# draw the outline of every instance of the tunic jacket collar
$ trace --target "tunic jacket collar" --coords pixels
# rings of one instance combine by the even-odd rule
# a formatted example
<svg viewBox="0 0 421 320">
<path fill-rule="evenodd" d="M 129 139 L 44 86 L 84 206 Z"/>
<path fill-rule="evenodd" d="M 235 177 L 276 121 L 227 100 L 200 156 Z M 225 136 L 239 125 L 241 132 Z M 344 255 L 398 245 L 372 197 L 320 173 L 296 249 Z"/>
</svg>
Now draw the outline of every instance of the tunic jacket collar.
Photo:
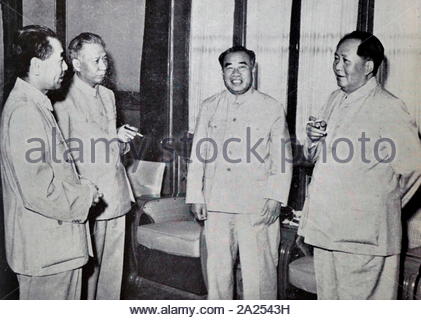
<svg viewBox="0 0 421 320">
<path fill-rule="evenodd" d="M 75 73 L 73 81 L 73 85 L 77 86 L 76 87 L 87 95 L 95 97 L 97 98 L 99 85 L 97 85 L 93 88 L 87 84 L 87 83 L 80 79 L 76 73 Z"/>
<path fill-rule="evenodd" d="M 21 90 L 30 98 L 34 101 L 34 103 L 41 107 L 47 108 L 49 111 L 53 111 L 53 108 L 51 102 L 48 97 L 44 94 L 38 89 L 28 82 L 18 77 L 16 81 L 15 87 L 19 90 Z"/>
</svg>

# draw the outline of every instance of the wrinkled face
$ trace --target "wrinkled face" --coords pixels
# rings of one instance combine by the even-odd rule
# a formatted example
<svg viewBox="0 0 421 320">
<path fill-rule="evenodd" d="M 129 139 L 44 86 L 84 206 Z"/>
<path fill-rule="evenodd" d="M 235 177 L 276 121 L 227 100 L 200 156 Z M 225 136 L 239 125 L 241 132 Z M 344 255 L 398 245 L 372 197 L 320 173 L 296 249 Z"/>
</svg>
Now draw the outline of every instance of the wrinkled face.
<svg viewBox="0 0 421 320">
<path fill-rule="evenodd" d="M 224 60 L 223 67 L 223 79 L 226 87 L 232 94 L 239 95 L 246 93 L 252 85 L 252 76 L 253 66 L 247 53 L 243 52 L 234 52 L 226 55 Z"/>
<path fill-rule="evenodd" d="M 81 80 L 85 81 L 88 84 L 93 87 L 102 82 L 105 76 L 107 70 L 108 64 L 108 60 L 106 52 L 104 48 L 101 44 L 92 43 L 90 44 L 84 44 L 78 54 L 78 57 L 72 61 L 74 68 Z"/>
<path fill-rule="evenodd" d="M 52 48 L 51 56 L 44 60 L 40 60 L 39 68 L 40 85 L 42 90 L 48 90 L 59 89 L 61 85 L 65 72 L 68 68 L 66 63 L 64 60 L 64 54 L 62 46 L 59 40 L 49 37 L 48 39 L 50 44 Z"/>
<path fill-rule="evenodd" d="M 357 49 L 362 40 L 354 39 L 347 39 L 336 49 L 333 65 L 333 70 L 335 74 L 338 86 L 346 93 L 350 93 L 356 90 L 365 84 L 369 80 L 368 75 L 368 61 L 357 55 Z"/>
</svg>

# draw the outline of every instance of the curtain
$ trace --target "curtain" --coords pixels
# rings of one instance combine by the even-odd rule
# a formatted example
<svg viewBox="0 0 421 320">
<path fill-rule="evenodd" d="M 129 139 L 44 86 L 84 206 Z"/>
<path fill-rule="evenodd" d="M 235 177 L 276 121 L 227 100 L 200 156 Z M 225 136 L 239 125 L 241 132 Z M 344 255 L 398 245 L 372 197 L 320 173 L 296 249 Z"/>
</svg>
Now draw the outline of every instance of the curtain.
<svg viewBox="0 0 421 320">
<path fill-rule="evenodd" d="M 356 29 L 358 9 L 358 0 L 302 0 L 299 60 L 298 89 L 297 106 L 296 129 L 297 139 L 303 143 L 305 136 L 305 125 L 310 115 L 317 115 L 320 109 L 326 101 L 330 93 L 337 88 L 336 81 L 332 69 L 333 58 L 337 43 L 344 34 L 354 31 Z"/>
<path fill-rule="evenodd" d="M 386 62 L 382 68 L 380 78 L 386 89 L 403 100 L 416 120 L 419 132 L 421 135 L 421 86 L 419 81 L 421 68 L 421 37 L 420 31 L 421 0 L 383 0 L 375 2 L 374 27 L 374 33 L 382 42 L 385 48 Z"/>
<path fill-rule="evenodd" d="M 218 61 L 218 57 L 220 53 L 232 46 L 233 32 L 233 23 L 234 1 L 228 0 L 223 0 L 201 1 L 192 1 L 191 24 L 190 42 L 189 99 L 189 132 L 193 132 L 200 105 L 203 100 L 219 91 L 223 90 L 224 86 L 222 78 L 221 68 Z"/>
<path fill-rule="evenodd" d="M 4 83 L 5 79 L 4 72 L 4 49 L 3 40 L 4 42 L 3 35 L 3 28 L 2 9 L 2 5 L 0 5 L 0 111 L 2 108 Z"/>
<path fill-rule="evenodd" d="M 256 81 L 257 79 L 256 87 L 261 91 L 275 98 L 283 104 L 286 110 L 287 94 L 288 69 L 289 35 L 292 0 L 278 1 L 280 0 L 248 0 L 247 17 L 247 47 L 256 53 L 257 68 Z"/>
<path fill-rule="evenodd" d="M 403 100 L 406 104 L 410 113 L 413 115 L 418 127 L 418 131 L 421 137 L 421 87 L 419 82 L 421 66 L 421 36 L 419 32 L 420 24 L 421 4 L 421 0 L 402 0 L 398 1 L 390 0 L 383 0 L 375 2 L 374 29 L 374 33 L 382 42 L 385 48 L 386 63 L 384 63 L 380 71 L 380 80 L 383 84 L 385 88 Z M 409 218 L 406 222 L 406 226 L 408 235 L 408 247 L 413 248 L 421 245 L 421 208 L 413 198 L 414 206 L 406 206 L 405 216 Z M 419 197 L 421 190 L 413 197 Z"/>
</svg>

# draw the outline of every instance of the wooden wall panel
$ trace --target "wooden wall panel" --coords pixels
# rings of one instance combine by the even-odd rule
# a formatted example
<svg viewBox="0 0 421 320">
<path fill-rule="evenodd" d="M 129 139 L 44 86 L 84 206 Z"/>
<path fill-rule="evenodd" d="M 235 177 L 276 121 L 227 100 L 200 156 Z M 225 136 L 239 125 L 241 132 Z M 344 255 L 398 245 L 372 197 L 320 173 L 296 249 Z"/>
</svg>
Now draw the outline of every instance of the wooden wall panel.
<svg viewBox="0 0 421 320">
<path fill-rule="evenodd" d="M 188 62 L 191 2 L 185 1 L 150 0 L 146 1 L 145 26 L 140 82 L 140 97 L 141 101 L 140 112 L 141 116 L 140 127 L 146 136 L 140 146 L 141 150 L 136 150 L 141 159 L 156 161 L 167 161 L 168 164 L 164 179 L 163 195 L 175 194 L 179 192 L 177 183 L 178 179 L 178 168 L 175 154 L 173 150 L 179 145 L 178 140 L 186 135 L 188 123 Z"/>
<path fill-rule="evenodd" d="M 235 0 L 234 16 L 233 29 L 233 46 L 246 46 L 247 32 L 247 0 Z"/>
<path fill-rule="evenodd" d="M 15 80 L 13 65 L 12 54 L 12 44 L 14 36 L 17 30 L 22 27 L 22 0 L 2 0 L 1 4 L 2 6 L 3 30 L 4 61 L 4 91 L 3 102 L 6 100 L 9 93 L 13 87 Z"/>
<path fill-rule="evenodd" d="M 373 31 L 374 17 L 374 10 L 375 0 L 359 0 L 358 13 L 357 30 L 370 32 L 372 33 Z"/>
</svg>

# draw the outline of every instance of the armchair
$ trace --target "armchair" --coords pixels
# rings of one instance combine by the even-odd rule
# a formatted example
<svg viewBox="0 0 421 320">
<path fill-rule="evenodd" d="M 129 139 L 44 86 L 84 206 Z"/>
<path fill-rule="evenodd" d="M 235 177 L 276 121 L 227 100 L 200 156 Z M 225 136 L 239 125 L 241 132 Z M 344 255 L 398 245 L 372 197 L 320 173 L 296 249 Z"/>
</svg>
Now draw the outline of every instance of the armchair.
<svg viewBox="0 0 421 320">
<path fill-rule="evenodd" d="M 167 286 L 189 292 L 202 297 L 207 294 L 206 283 L 206 248 L 201 225 L 194 219 L 184 198 L 180 197 L 170 198 L 138 199 L 139 208 L 135 211 L 130 224 L 130 259 L 129 282 L 136 284 L 145 279 Z"/>
<path fill-rule="evenodd" d="M 316 284 L 313 260 L 311 247 L 303 243 L 302 238 L 296 236 L 296 227 L 286 226 L 281 226 L 281 243 L 278 270 L 278 294 L 280 299 L 312 299 L 316 298 Z"/>
</svg>

